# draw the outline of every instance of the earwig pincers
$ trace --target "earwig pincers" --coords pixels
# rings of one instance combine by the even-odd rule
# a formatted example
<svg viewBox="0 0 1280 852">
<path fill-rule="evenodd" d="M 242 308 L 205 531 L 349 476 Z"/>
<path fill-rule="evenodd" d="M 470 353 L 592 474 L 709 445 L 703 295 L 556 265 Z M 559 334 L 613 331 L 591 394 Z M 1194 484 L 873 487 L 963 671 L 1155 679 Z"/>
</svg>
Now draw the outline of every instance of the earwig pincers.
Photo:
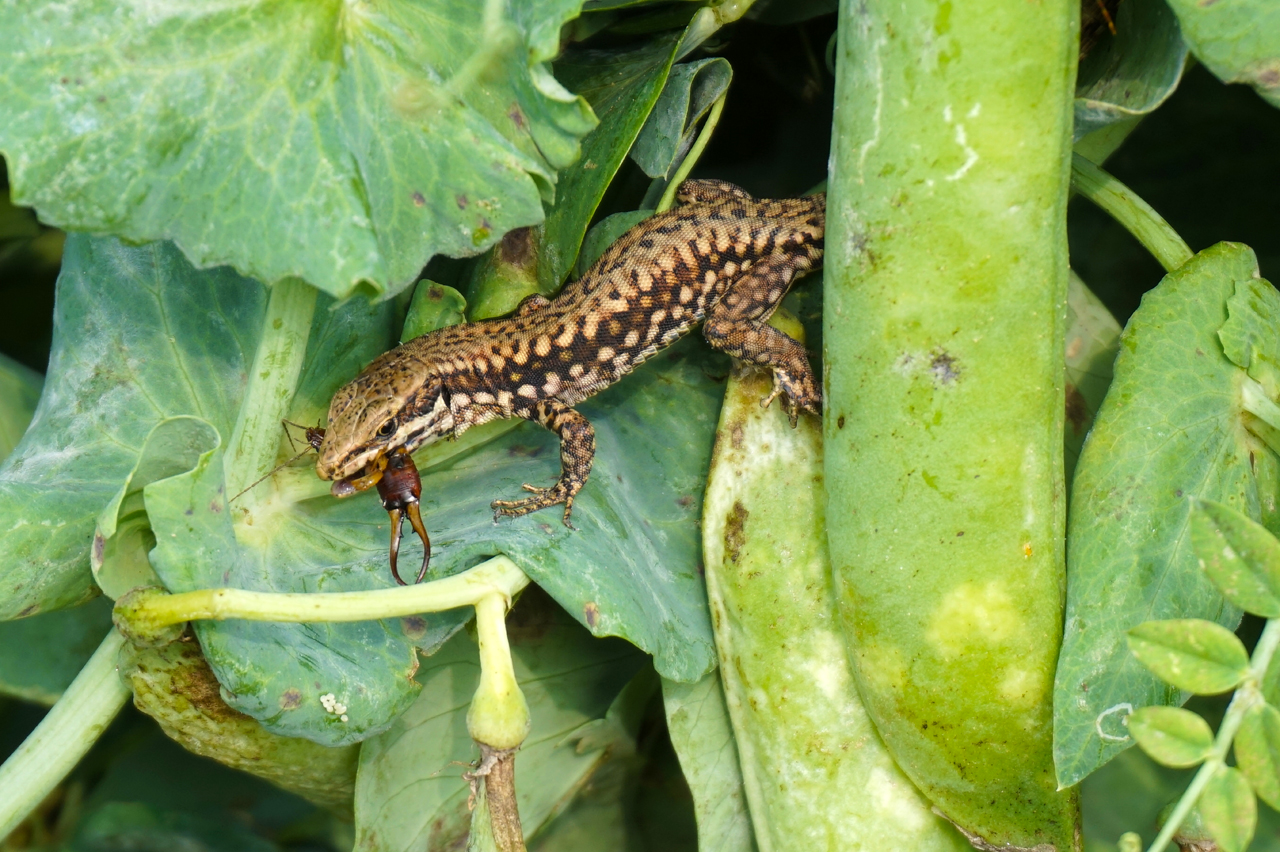
<svg viewBox="0 0 1280 852">
<path fill-rule="evenodd" d="M 408 452 L 400 449 L 388 454 L 379 455 L 358 475 L 334 482 L 330 492 L 337 497 L 346 497 L 376 485 L 384 509 L 388 512 L 391 522 L 390 561 L 391 573 L 399 585 L 409 585 L 399 576 L 397 561 L 403 520 L 407 516 L 413 529 L 424 545 L 423 561 L 415 582 L 421 582 L 426 575 L 430 558 L 430 541 L 421 518 L 419 506 L 421 482 L 416 466 Z M 306 449 L 284 462 L 233 497 L 232 501 L 280 469 L 312 450 L 319 450 L 327 431 L 321 427 L 306 427 L 287 420 L 283 423 L 304 429 Z"/>
<path fill-rule="evenodd" d="M 407 516 L 414 531 L 423 543 L 424 549 L 423 560 L 415 582 L 421 582 L 425 576 L 429 565 L 431 545 L 420 515 L 419 502 L 421 491 L 421 483 L 417 469 L 409 453 L 398 449 L 386 458 L 386 467 L 376 485 L 383 504 L 390 517 L 391 526 L 390 565 L 393 577 L 402 585 L 407 585 L 398 574 L 397 561 L 403 518 Z"/>
</svg>

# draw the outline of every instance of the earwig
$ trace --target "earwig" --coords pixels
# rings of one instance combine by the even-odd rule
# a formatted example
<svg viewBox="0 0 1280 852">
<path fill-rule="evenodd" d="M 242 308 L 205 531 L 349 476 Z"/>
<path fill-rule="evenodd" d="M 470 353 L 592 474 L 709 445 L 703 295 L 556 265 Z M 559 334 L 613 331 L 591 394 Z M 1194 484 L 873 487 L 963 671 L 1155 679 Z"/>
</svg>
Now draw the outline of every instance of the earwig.
<svg viewBox="0 0 1280 852">
<path fill-rule="evenodd" d="M 401 585 L 408 585 L 400 576 L 397 563 L 403 520 L 407 517 L 414 531 L 423 543 L 425 556 L 414 583 L 420 583 L 427 573 L 431 550 L 430 539 L 420 516 L 421 479 L 411 456 L 402 450 L 397 450 L 389 456 L 379 456 L 361 476 L 335 482 L 331 489 L 333 495 L 339 497 L 348 496 L 376 484 L 383 507 L 388 513 L 391 521 L 391 537 L 389 559 L 392 576 Z M 284 420 L 281 425 L 291 425 L 304 431 L 306 446 L 299 452 L 264 475 L 231 498 L 231 502 L 310 451 L 318 451 L 325 436 L 325 429 L 321 427 L 310 427 Z M 292 445 L 293 440 L 286 427 L 286 433 Z"/>
<path fill-rule="evenodd" d="M 421 491 L 420 477 L 411 456 L 401 448 L 386 458 L 386 467 L 377 483 L 377 488 L 384 508 L 388 511 L 391 522 L 390 566 L 393 577 L 402 585 L 407 585 L 398 574 L 397 561 L 403 518 L 407 515 L 411 526 L 424 545 L 423 560 L 415 582 L 421 582 L 425 576 L 429 565 L 431 544 L 420 515 L 419 502 Z"/>
</svg>

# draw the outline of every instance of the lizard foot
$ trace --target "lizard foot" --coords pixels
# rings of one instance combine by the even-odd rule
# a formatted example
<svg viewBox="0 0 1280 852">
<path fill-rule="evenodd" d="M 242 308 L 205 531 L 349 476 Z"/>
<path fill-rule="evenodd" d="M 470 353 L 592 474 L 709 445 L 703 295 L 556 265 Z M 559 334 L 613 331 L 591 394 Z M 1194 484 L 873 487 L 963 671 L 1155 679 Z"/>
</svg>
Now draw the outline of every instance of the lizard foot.
<svg viewBox="0 0 1280 852">
<path fill-rule="evenodd" d="M 539 487 L 524 483 L 523 488 L 532 493 L 533 497 L 512 501 L 495 500 L 490 504 L 494 512 L 495 523 L 502 517 L 518 517 L 551 506 L 563 503 L 565 506 L 563 522 L 567 528 L 576 529 L 570 522 L 573 501 L 575 494 L 571 492 L 569 486 L 561 481 L 550 487 Z"/>
<path fill-rule="evenodd" d="M 802 409 L 819 416 L 821 412 L 821 398 L 811 381 L 797 381 L 783 371 L 775 369 L 773 373 L 773 384 L 771 392 L 761 400 L 761 406 L 766 409 L 781 395 L 783 406 L 791 427 L 797 428 L 799 413 Z"/>
</svg>

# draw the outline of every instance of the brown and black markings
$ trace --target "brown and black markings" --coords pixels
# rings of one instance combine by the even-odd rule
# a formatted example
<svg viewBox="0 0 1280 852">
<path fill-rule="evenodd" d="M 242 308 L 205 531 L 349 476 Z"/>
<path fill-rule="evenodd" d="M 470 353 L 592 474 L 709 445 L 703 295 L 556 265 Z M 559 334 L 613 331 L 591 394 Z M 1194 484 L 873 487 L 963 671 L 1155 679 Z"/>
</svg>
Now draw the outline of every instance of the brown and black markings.
<svg viewBox="0 0 1280 852">
<path fill-rule="evenodd" d="M 379 357 L 333 396 L 316 472 L 340 495 L 372 486 L 389 453 L 406 452 L 496 418 L 519 417 L 539 423 L 560 437 L 562 470 L 551 487 L 523 486 L 533 495 L 521 500 L 494 500 L 495 516 L 517 516 L 563 502 L 565 524 L 569 523 L 574 498 L 589 477 L 595 450 L 594 429 L 573 406 L 611 385 L 701 322 L 709 344 L 741 360 L 773 370 L 773 389 L 762 404 L 781 396 L 793 426 L 800 410 L 820 414 L 820 392 L 802 345 L 766 324 L 796 275 L 817 265 L 822 257 L 826 198 L 821 194 L 798 199 L 756 200 L 735 185 L 714 181 L 686 181 L 677 192 L 678 207 L 639 223 L 615 242 L 579 280 L 566 284 L 556 298 L 529 297 L 510 317 L 447 327 L 415 339 Z"/>
</svg>

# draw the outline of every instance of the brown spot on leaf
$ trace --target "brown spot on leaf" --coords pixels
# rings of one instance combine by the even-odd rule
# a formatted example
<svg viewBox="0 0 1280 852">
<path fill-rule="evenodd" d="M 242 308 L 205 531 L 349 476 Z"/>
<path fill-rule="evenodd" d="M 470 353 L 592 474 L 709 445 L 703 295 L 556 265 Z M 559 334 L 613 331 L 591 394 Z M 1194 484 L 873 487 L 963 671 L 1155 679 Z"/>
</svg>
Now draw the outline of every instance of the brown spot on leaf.
<svg viewBox="0 0 1280 852">
<path fill-rule="evenodd" d="M 845 415 L 839 415 L 837 419 L 837 429 L 843 429 L 845 422 Z"/>
<path fill-rule="evenodd" d="M 470 829 L 470 813 L 466 796 L 460 796 L 452 809 L 445 812 L 431 823 L 428 843 L 422 848 L 444 852 L 461 852 L 466 848 Z"/>
<path fill-rule="evenodd" d="M 425 619 L 420 616 L 409 616 L 401 619 L 401 623 L 402 631 L 406 637 L 415 640 L 420 639 L 426 635 L 427 629 L 427 625 Z"/>
<path fill-rule="evenodd" d="M 526 126 L 526 120 L 518 104 L 513 103 L 508 114 L 508 116 L 516 127 L 523 130 Z"/>
<path fill-rule="evenodd" d="M 1069 383 L 1065 387 L 1065 416 L 1075 433 L 1079 434 L 1083 432 L 1089 421 L 1090 415 L 1087 401 L 1077 387 Z"/>
<path fill-rule="evenodd" d="M 523 227 L 514 229 L 506 233 L 495 249 L 495 259 L 499 262 L 525 269 L 530 269 L 537 263 L 537 250 L 534 231 L 532 227 Z"/>
<path fill-rule="evenodd" d="M 420 207 L 425 206 L 426 200 L 421 192 L 416 191 L 412 193 L 412 199 L 415 206 Z"/>
<path fill-rule="evenodd" d="M 216 498 L 209 503 L 209 511 L 216 514 L 220 514 L 223 509 L 221 502 Z"/>
<path fill-rule="evenodd" d="M 931 357 L 929 369 L 934 377 L 935 383 L 945 385 L 953 383 L 960 378 L 960 371 L 957 360 L 944 350 L 937 350 Z"/>
<path fill-rule="evenodd" d="M 457 206 L 461 209 L 466 209 L 468 205 L 468 197 L 464 194 L 458 194 L 455 199 Z"/>
<path fill-rule="evenodd" d="M 584 619 L 589 628 L 595 629 L 598 623 L 599 617 L 599 610 L 596 602 L 587 602 L 584 608 Z"/>
<path fill-rule="evenodd" d="M 1256 85 L 1266 89 L 1275 89 L 1280 87 L 1280 58 L 1273 57 L 1260 60 L 1245 66 L 1239 77 L 1241 82 L 1246 82 L 1251 79 Z"/>
<path fill-rule="evenodd" d="M 281 695 L 279 701 L 279 705 L 282 710 L 294 710 L 301 706 L 302 702 L 302 695 L 299 689 L 291 688 L 284 691 Z"/>
<path fill-rule="evenodd" d="M 202 714 L 216 720 L 247 719 L 251 718 L 229 706 L 221 696 L 220 686 L 197 644 L 192 644 L 182 647 L 180 665 L 173 669 L 170 691 L 174 694 L 183 696 Z"/>
<path fill-rule="evenodd" d="M 105 539 L 100 532 L 95 532 L 92 548 L 94 564 L 101 565 L 104 559 L 105 547 Z"/>
<path fill-rule="evenodd" d="M 740 501 L 735 501 L 734 505 L 726 517 L 724 540 L 725 552 L 731 562 L 739 562 L 741 548 L 745 543 L 745 526 L 749 513 Z"/>
<path fill-rule="evenodd" d="M 23 618 L 35 615 L 40 609 L 39 604 L 31 604 L 19 612 L 18 617 Z"/>
</svg>

